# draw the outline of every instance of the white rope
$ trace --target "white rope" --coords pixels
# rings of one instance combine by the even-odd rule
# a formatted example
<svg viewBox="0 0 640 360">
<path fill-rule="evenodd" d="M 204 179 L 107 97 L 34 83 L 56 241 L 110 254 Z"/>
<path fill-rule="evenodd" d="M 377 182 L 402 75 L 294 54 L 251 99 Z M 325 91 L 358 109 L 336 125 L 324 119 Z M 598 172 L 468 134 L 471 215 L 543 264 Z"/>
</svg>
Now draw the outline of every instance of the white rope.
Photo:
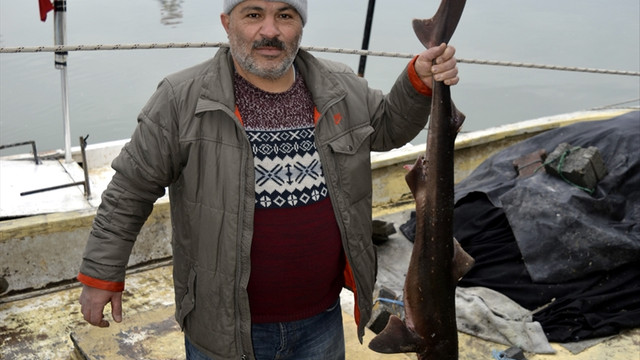
<svg viewBox="0 0 640 360">
<path fill-rule="evenodd" d="M 165 43 L 131 44 L 68 45 L 48 46 L 18 47 L 0 47 L 0 54 L 15 53 L 63 52 L 78 51 L 121 50 L 166 49 L 207 48 L 227 47 L 228 43 L 221 42 L 188 43 Z M 499 66 L 565 71 L 632 76 L 640 76 L 640 72 L 636 71 L 610 70 L 604 69 L 537 64 L 530 63 L 489 60 L 467 59 L 457 58 L 458 63 Z M 366 56 L 372 56 L 396 58 L 412 58 L 416 54 L 352 49 L 306 46 L 300 47 L 307 51 Z"/>
<path fill-rule="evenodd" d="M 469 60 L 465 59 L 456 59 L 460 63 L 465 63 L 486 65 L 505 66 L 525 68 L 530 68 L 550 70 L 568 71 L 581 72 L 618 75 L 640 76 L 640 72 L 602 69 L 579 67 L 572 67 L 552 65 L 546 65 L 529 63 L 515 62 L 509 62 L 490 60 L 477 60 L 473 59 Z"/>
<path fill-rule="evenodd" d="M 127 50 L 150 49 L 190 48 L 207 48 L 228 46 L 228 44 L 220 42 L 216 43 L 202 42 L 204 43 L 159 43 L 137 44 L 113 44 L 81 45 L 65 45 L 43 46 L 21 47 L 4 47 L 0 48 L 0 53 L 27 53 L 50 52 L 88 51 L 107 50 Z"/>
</svg>

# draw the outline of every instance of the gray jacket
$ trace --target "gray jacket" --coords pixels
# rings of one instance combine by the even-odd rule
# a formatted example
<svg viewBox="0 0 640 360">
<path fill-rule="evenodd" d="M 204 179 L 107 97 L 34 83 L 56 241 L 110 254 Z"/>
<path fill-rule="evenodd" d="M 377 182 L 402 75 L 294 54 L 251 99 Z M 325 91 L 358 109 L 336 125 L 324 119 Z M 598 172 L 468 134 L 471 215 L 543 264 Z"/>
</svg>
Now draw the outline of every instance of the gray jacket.
<svg viewBox="0 0 640 360">
<path fill-rule="evenodd" d="M 251 323 L 247 290 L 250 273 L 250 254 L 253 225 L 255 179 L 252 153 L 247 135 L 234 112 L 233 65 L 228 49 L 220 49 L 213 59 L 165 78 L 139 115 L 137 127 L 130 141 L 111 165 L 117 171 L 102 199 L 79 271 L 84 275 L 109 282 L 123 282 L 127 261 L 137 234 L 150 213 L 154 202 L 169 187 L 172 222 L 176 319 L 192 343 L 215 359 L 240 359 L 253 358 L 250 330 Z M 376 270 L 376 255 L 371 239 L 371 184 L 370 151 L 384 151 L 404 145 L 425 127 L 430 109 L 430 99 L 415 90 L 405 69 L 388 95 L 370 88 L 345 65 L 318 59 L 301 50 L 295 62 L 311 93 L 317 109 L 316 142 L 347 259 L 345 278 L 347 286 L 354 291 L 356 302 L 355 316 L 361 342 L 365 325 L 370 318 Z"/>
</svg>

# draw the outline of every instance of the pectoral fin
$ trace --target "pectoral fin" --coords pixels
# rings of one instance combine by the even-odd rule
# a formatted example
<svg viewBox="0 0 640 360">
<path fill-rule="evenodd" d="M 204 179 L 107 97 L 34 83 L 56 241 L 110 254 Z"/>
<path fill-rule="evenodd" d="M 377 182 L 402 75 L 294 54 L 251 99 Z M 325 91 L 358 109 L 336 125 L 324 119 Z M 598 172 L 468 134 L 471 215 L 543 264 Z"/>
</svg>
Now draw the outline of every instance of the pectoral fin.
<svg viewBox="0 0 640 360">
<path fill-rule="evenodd" d="M 454 280 L 456 284 L 473 266 L 474 266 L 475 262 L 474 258 L 469 255 L 462 247 L 457 240 L 458 239 L 453 238 L 454 246 L 454 254 L 452 266 Z"/>
<path fill-rule="evenodd" d="M 418 184 L 424 183 L 426 167 L 425 169 L 425 158 L 424 154 L 419 156 L 413 166 L 405 166 L 405 168 L 409 170 L 405 176 L 405 180 L 409 187 L 416 201 L 420 201 L 424 198 L 419 196 L 418 189 Z"/>
<path fill-rule="evenodd" d="M 386 326 L 377 336 L 373 338 L 369 344 L 369 348 L 374 351 L 387 354 L 394 353 L 417 352 L 420 347 L 422 340 L 419 336 L 405 326 L 407 325 L 395 315 L 391 315 Z"/>
</svg>

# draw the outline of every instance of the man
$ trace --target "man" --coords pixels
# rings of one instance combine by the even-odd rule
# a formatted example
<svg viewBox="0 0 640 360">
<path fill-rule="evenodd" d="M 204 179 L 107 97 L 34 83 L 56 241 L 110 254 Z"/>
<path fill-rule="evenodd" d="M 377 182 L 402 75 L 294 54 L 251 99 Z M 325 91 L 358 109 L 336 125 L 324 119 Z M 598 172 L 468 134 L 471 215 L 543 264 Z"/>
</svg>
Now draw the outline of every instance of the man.
<svg viewBox="0 0 640 360">
<path fill-rule="evenodd" d="M 187 359 L 344 359 L 344 344 L 339 296 L 343 286 L 352 290 L 356 299 L 355 314 L 360 340 L 370 315 L 376 263 L 371 237 L 371 192 L 370 151 L 385 151 L 405 144 L 424 128 L 430 109 L 429 87 L 433 79 L 454 85 L 458 82 L 454 48 L 444 45 L 424 51 L 411 62 L 387 96 L 371 88 L 344 65 L 318 59 L 298 48 L 307 16 L 307 1 L 225 0 L 221 21 L 228 34 L 231 49 L 221 48 L 213 59 L 165 78 L 139 115 L 137 127 L 131 139 L 113 163 L 116 173 L 103 196 L 86 249 L 78 278 L 84 285 L 80 300 L 84 319 L 102 328 L 110 323 L 102 317 L 105 304 L 111 303 L 113 319 L 121 322 L 121 293 L 124 288 L 125 268 L 133 243 L 156 200 L 169 187 L 172 218 L 176 319 L 184 331 Z"/>
</svg>

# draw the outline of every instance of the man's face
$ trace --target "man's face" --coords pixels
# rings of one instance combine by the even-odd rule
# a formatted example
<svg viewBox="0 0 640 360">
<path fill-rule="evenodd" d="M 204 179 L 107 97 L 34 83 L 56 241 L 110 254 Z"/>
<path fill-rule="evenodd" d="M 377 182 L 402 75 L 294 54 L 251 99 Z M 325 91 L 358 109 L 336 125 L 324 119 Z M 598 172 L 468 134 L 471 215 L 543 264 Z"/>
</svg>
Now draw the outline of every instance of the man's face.
<svg viewBox="0 0 640 360">
<path fill-rule="evenodd" d="M 228 14 L 222 14 L 221 18 L 229 39 L 232 55 L 236 63 L 243 70 L 260 77 L 270 79 L 280 79 L 289 69 L 294 60 L 299 48 L 302 35 L 303 24 L 300 16 L 294 8 L 286 3 L 257 0 L 248 0 L 240 3 Z"/>
</svg>

